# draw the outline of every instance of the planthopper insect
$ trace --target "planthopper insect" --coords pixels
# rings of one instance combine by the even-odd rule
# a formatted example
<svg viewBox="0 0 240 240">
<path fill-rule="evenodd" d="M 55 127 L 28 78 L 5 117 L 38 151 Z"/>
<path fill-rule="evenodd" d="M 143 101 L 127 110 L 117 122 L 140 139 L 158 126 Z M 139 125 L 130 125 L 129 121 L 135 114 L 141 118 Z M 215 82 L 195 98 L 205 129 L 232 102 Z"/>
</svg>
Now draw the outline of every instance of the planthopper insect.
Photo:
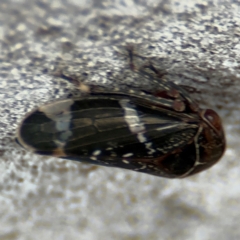
<svg viewBox="0 0 240 240">
<path fill-rule="evenodd" d="M 221 157 L 225 148 L 225 140 L 220 118 L 212 109 L 191 110 L 188 100 L 182 97 L 182 102 L 178 99 L 174 99 L 143 95 L 135 92 L 124 93 L 120 92 L 102 93 L 98 92 L 83 98 L 59 100 L 42 106 L 27 114 L 18 128 L 17 137 L 18 142 L 25 148 L 39 154 L 48 155 L 107 166 L 124 168 L 159 176 L 172 178 L 188 176 L 208 168 L 217 162 Z"/>
<path fill-rule="evenodd" d="M 220 118 L 216 112 L 210 109 L 200 109 L 185 90 L 178 85 L 166 80 L 159 79 L 158 84 L 153 90 L 135 90 L 131 89 L 127 91 L 116 89 L 100 89 L 89 86 L 89 94 L 83 97 L 60 100 L 41 106 L 27 114 L 21 123 L 17 131 L 17 141 L 21 146 L 38 154 L 49 155 L 72 160 L 105 166 L 122 168 L 168 178 L 183 178 L 207 169 L 216 163 L 223 155 L 225 148 L 225 140 L 224 133 Z"/>
</svg>

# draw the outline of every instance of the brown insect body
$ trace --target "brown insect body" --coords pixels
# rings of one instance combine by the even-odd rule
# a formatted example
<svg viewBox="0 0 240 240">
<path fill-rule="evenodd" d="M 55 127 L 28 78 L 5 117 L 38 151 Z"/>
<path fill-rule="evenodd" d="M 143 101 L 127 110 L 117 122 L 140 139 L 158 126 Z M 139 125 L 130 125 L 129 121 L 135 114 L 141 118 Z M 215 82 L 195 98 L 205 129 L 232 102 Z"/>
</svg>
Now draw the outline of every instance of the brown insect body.
<svg viewBox="0 0 240 240">
<path fill-rule="evenodd" d="M 217 113 L 210 109 L 200 109 L 197 104 L 182 87 L 164 79 L 153 80 L 154 87 L 147 89 L 133 89 L 125 90 L 110 88 L 102 88 L 90 85 L 85 88 L 90 92 L 86 97 L 60 100 L 42 106 L 27 114 L 18 129 L 17 140 L 20 145 L 38 154 L 57 156 L 62 158 L 104 166 L 124 168 L 157 176 L 171 178 L 181 178 L 189 176 L 207 169 L 219 161 L 225 150 L 225 138 L 221 120 Z M 154 67 L 150 68 L 155 71 Z"/>
</svg>

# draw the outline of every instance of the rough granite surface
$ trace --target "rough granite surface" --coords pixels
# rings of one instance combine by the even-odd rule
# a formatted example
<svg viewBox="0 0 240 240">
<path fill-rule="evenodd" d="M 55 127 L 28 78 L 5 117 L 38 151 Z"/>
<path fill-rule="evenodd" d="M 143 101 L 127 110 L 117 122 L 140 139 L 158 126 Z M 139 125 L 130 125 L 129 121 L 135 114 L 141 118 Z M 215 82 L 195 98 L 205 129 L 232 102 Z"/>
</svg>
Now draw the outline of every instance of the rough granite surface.
<svg viewBox="0 0 240 240">
<path fill-rule="evenodd" d="M 183 0 L 179 1 L 167 0 L 108 0 L 104 1 L 64 0 L 17 0 L 0 0 L 0 236 L 0 240 L 63 240 L 67 239 L 90 240 L 102 239 L 107 240 L 160 240 L 178 240 L 240 239 L 239 219 L 240 215 L 240 146 L 240 69 L 240 1 L 234 0 Z M 61 77 L 61 72 L 66 76 L 74 76 L 83 81 L 106 85 L 147 86 L 151 82 L 142 79 L 128 69 L 124 49 L 130 43 L 143 60 L 150 61 L 160 69 L 166 72 L 166 76 L 169 80 L 189 86 L 196 90 L 192 95 L 202 106 L 216 110 L 222 118 L 227 138 L 227 149 L 221 161 L 209 170 L 185 179 L 166 179 L 120 169 L 101 167 L 49 157 L 42 157 L 24 150 L 15 143 L 14 139 L 17 127 L 24 115 L 35 107 L 58 98 L 64 98 L 72 94 L 78 94 L 73 84 Z"/>
</svg>

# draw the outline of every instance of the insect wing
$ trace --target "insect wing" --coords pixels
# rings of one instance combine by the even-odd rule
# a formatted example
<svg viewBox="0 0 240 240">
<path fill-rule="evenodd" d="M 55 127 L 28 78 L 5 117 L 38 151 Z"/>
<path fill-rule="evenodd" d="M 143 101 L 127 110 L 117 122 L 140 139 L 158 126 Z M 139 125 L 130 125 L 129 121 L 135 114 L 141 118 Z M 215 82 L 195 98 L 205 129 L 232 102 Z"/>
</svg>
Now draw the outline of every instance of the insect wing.
<svg viewBox="0 0 240 240">
<path fill-rule="evenodd" d="M 43 106 L 28 114 L 23 121 L 18 131 L 18 142 L 24 147 L 40 154 L 57 156 L 63 158 L 107 166 L 119 167 L 147 173 L 159 176 L 174 177 L 181 175 L 194 165 L 195 157 L 195 149 L 191 145 L 198 130 L 198 125 L 199 119 L 191 120 L 191 124 L 182 120 L 180 114 L 162 109 L 155 109 L 146 101 L 141 101 L 141 99 L 133 98 L 117 97 L 113 95 L 108 97 L 102 96 L 93 96 L 85 98 L 60 100 Z M 183 151 L 187 147 L 187 153 Z"/>
</svg>

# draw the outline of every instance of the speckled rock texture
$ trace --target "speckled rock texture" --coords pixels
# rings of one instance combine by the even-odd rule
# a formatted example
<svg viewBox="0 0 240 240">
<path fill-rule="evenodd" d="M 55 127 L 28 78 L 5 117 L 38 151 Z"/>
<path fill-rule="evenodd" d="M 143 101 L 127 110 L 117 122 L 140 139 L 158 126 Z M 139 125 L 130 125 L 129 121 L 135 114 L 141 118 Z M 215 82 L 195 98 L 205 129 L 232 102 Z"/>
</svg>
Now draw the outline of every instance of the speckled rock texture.
<svg viewBox="0 0 240 240">
<path fill-rule="evenodd" d="M 240 239 L 239 219 L 240 215 L 240 160 L 240 114 L 239 110 L 240 96 L 240 71 L 240 1 L 228 0 L 215 0 L 211 1 L 193 0 L 189 1 L 153 0 L 149 1 L 137 0 L 107 1 L 61 0 L 17 0 L 0 0 L 0 164 L 0 240 L 63 240 L 67 239 L 88 240 L 120 240 L 124 239 L 131 240 L 179 240 Z M 61 76 L 73 76 L 85 82 L 93 82 L 100 85 L 115 85 L 122 84 L 127 86 L 151 84 L 129 71 L 124 49 L 131 44 L 143 61 L 150 61 L 161 70 L 166 72 L 166 78 L 177 83 L 189 86 L 196 90 L 191 94 L 202 106 L 216 110 L 222 118 L 227 138 L 227 149 L 221 161 L 209 170 L 189 178 L 172 180 L 124 170 L 96 166 L 49 157 L 43 157 L 24 150 L 14 142 L 17 127 L 24 115 L 35 107 L 55 99 L 68 97 L 78 93 L 74 85 Z"/>
</svg>

